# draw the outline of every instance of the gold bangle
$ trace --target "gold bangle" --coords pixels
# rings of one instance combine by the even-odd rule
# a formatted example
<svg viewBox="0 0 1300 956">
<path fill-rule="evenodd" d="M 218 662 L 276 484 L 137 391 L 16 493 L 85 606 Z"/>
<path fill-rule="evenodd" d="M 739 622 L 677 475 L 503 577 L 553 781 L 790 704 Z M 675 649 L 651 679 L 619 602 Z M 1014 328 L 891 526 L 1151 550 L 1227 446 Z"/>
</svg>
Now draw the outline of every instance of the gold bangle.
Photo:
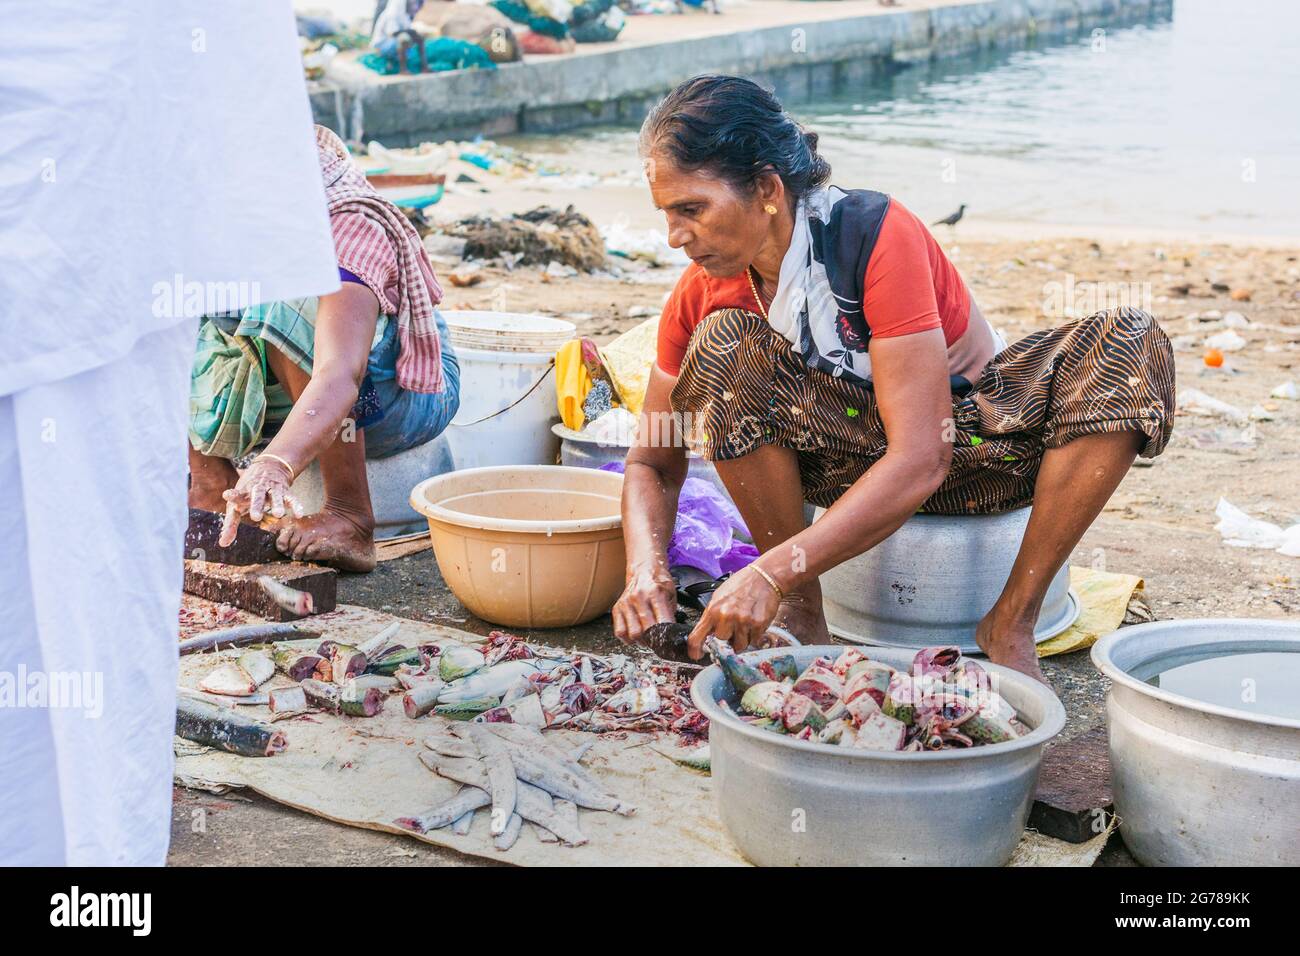
<svg viewBox="0 0 1300 956">
<path fill-rule="evenodd" d="M 756 564 L 751 564 L 750 567 L 761 576 L 774 591 L 780 600 L 784 598 L 784 592 L 771 575 Z"/>
<path fill-rule="evenodd" d="M 296 476 L 294 469 L 287 460 L 277 455 L 264 451 L 257 456 L 257 459 L 264 458 L 270 459 L 282 465 L 288 471 L 291 483 Z"/>
</svg>

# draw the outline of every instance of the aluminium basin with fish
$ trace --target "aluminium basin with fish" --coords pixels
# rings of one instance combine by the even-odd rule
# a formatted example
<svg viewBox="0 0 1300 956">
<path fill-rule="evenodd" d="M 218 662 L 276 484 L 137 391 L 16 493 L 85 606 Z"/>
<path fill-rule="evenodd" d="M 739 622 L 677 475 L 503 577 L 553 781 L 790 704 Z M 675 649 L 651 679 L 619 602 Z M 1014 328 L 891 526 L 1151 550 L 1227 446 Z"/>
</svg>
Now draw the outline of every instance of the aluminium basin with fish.
<svg viewBox="0 0 1300 956">
<path fill-rule="evenodd" d="M 805 741 L 862 749 L 912 752 L 974 747 L 1013 741 L 1028 732 L 1009 703 L 993 689 L 991 675 L 975 661 L 963 659 L 957 647 L 927 647 L 915 654 L 908 672 L 869 658 L 859 649 L 847 648 L 835 660 L 823 655 L 800 671 L 791 655 L 771 657 L 754 666 L 721 642 L 710 637 L 705 644 L 740 698 L 738 719 L 757 727 Z"/>
</svg>

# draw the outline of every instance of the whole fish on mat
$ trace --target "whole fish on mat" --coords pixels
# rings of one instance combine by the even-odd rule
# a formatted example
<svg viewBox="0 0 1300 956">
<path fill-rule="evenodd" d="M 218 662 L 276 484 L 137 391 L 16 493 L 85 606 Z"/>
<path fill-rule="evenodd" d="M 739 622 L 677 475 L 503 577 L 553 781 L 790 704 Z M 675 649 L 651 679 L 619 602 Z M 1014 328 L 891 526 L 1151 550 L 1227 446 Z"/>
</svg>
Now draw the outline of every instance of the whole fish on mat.
<svg viewBox="0 0 1300 956">
<path fill-rule="evenodd" d="M 490 784 L 490 793 L 492 797 L 492 821 L 490 831 L 495 837 L 504 833 L 514 812 L 517 797 L 516 768 L 506 744 L 481 725 L 470 725 L 468 729 L 471 741 L 480 753 Z"/>
<path fill-rule="evenodd" d="M 524 819 L 542 826 L 570 845 L 580 845 L 588 841 L 585 836 L 567 823 L 554 809 L 549 800 L 542 801 L 537 788 L 525 785 L 517 789 L 516 812 Z M 421 761 L 433 771 L 446 778 L 483 791 L 489 791 L 491 786 L 481 761 L 474 761 L 440 757 L 427 751 L 420 755 Z"/>
<path fill-rule="evenodd" d="M 287 749 L 287 739 L 282 732 L 261 721 L 245 716 L 232 709 L 225 708 L 188 695 L 182 695 L 177 698 L 176 736 L 238 755 L 252 757 L 268 757 Z"/>
<path fill-rule="evenodd" d="M 244 625 L 208 632 L 179 642 L 179 655 L 183 656 L 199 652 L 283 640 L 320 637 L 320 632 L 292 623 L 264 623 L 266 624 Z"/>
<path fill-rule="evenodd" d="M 491 797 L 485 790 L 469 786 L 462 786 L 461 790 L 449 800 L 418 816 L 397 818 L 394 823 L 405 828 L 421 833 L 451 825 L 473 811 L 491 804 Z"/>
<path fill-rule="evenodd" d="M 471 743 L 481 754 L 485 752 L 484 734 L 494 737 L 506 746 L 516 773 L 520 779 L 543 789 L 560 799 L 566 799 L 589 809 L 604 810 L 630 816 L 636 810 L 607 792 L 603 785 L 573 759 L 545 740 L 540 733 L 531 729 L 509 724 L 478 725 L 453 723 L 448 726 L 449 732 L 459 738 L 461 743 Z M 459 748 L 452 742 L 435 737 L 426 739 L 425 746 L 441 754 L 461 755 L 459 759 L 473 759 L 469 748 Z"/>
</svg>

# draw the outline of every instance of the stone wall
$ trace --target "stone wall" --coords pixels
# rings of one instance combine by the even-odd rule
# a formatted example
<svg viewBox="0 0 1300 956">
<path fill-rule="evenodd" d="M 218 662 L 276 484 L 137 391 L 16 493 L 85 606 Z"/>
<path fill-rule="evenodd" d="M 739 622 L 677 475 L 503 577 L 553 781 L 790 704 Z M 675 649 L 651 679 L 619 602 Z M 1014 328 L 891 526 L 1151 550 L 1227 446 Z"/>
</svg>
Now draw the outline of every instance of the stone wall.
<svg viewBox="0 0 1300 956">
<path fill-rule="evenodd" d="M 311 102 L 316 121 L 350 138 L 377 139 L 390 146 L 414 145 L 422 141 L 562 130 L 595 124 L 639 122 L 653 101 L 684 79 L 703 72 L 740 73 L 771 84 L 785 103 L 827 97 L 899 64 L 992 48 L 1020 46 L 1038 35 L 1066 35 L 1102 25 L 1119 25 L 1172 16 L 1172 0 L 988 0 L 980 2 L 771 27 L 666 43 L 621 47 L 597 54 L 565 56 L 504 65 L 495 70 L 470 70 L 420 76 L 379 77 L 357 64 L 348 64 L 328 82 L 311 84 Z"/>
</svg>

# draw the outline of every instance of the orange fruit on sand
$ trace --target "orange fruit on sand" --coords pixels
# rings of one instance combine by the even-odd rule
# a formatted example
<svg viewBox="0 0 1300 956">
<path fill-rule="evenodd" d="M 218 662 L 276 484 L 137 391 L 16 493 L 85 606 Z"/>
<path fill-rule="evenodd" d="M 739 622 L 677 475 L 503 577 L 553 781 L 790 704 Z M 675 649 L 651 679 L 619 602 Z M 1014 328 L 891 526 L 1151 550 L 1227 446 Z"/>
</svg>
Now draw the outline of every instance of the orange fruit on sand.
<svg viewBox="0 0 1300 956">
<path fill-rule="evenodd" d="M 1222 367 L 1224 360 L 1222 352 L 1218 349 L 1214 348 L 1210 348 L 1205 352 L 1204 359 L 1205 365 L 1215 368 Z"/>
</svg>

